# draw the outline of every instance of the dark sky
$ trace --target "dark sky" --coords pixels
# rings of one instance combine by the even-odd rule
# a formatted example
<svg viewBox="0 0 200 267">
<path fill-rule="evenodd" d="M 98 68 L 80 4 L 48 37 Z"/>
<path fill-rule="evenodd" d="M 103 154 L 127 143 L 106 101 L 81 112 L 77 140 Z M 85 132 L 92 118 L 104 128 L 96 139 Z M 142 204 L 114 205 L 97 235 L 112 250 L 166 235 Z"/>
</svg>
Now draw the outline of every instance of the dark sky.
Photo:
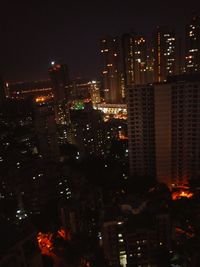
<svg viewBox="0 0 200 267">
<path fill-rule="evenodd" d="M 52 60 L 61 60 L 69 65 L 70 77 L 80 76 L 87 78 L 94 79 L 98 76 L 100 61 L 98 41 L 101 37 L 107 34 L 120 34 L 132 30 L 149 35 L 157 24 L 173 26 L 179 32 L 183 32 L 185 25 L 196 11 L 199 15 L 200 5 L 200 0 L 188 1 L 184 1 L 170 0 L 166 1 L 140 0 L 135 1 L 133 0 L 76 0 L 72 1 L 68 0 L 62 1 L 55 0 L 51 1 L 40 0 L 40 2 L 34 1 L 7 1 L 1 4 L 0 27 L 1 36 L 0 43 L 0 71 L 6 80 L 13 81 L 40 79 L 49 77 L 47 71 L 49 64 Z"/>
</svg>

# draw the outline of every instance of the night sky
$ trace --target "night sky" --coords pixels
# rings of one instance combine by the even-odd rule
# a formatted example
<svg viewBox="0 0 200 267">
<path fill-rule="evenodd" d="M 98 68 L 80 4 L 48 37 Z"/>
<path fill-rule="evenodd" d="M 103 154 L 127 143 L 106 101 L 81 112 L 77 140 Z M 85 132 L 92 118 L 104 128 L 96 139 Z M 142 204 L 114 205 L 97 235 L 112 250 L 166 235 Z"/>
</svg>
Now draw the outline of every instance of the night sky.
<svg viewBox="0 0 200 267">
<path fill-rule="evenodd" d="M 1 4 L 0 27 L 1 32 L 0 51 L 0 71 L 6 80 L 10 81 L 33 80 L 44 79 L 48 77 L 47 69 L 52 60 L 58 60 L 68 64 L 71 78 L 78 77 L 93 79 L 98 78 L 100 61 L 99 48 L 99 39 L 107 34 L 119 34 L 133 30 L 151 36 L 152 31 L 156 25 L 168 25 L 174 27 L 179 33 L 183 33 L 185 25 L 194 13 L 200 14 L 200 0 L 182 2 L 184 1 L 156 1 L 112 0 L 90 1 L 86 0 L 62 1 L 49 1 L 41 0 L 40 3 L 36 1 L 28 1 L 24 4 L 25 1 L 7 1 L 7 3 Z"/>
</svg>

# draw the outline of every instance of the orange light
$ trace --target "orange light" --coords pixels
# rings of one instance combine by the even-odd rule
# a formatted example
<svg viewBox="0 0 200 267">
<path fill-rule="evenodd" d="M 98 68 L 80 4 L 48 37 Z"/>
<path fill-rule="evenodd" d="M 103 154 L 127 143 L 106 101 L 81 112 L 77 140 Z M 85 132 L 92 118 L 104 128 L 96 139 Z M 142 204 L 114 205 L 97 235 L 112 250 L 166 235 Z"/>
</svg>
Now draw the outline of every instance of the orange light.
<svg viewBox="0 0 200 267">
<path fill-rule="evenodd" d="M 128 137 L 124 135 L 120 130 L 119 133 L 119 139 L 122 140 L 128 140 Z"/>
<path fill-rule="evenodd" d="M 45 101 L 45 97 L 39 96 L 41 97 L 37 97 L 35 100 L 36 103 L 40 103 Z"/>
<path fill-rule="evenodd" d="M 172 194 L 172 198 L 173 200 L 177 200 L 181 198 L 188 198 L 189 199 L 193 197 L 193 193 L 188 191 L 181 191 L 177 192 L 173 192 Z"/>
<path fill-rule="evenodd" d="M 52 256 L 53 246 L 53 233 L 43 233 L 39 232 L 37 236 L 38 245 L 41 252 L 44 255 Z M 57 235 L 65 240 L 71 240 L 70 233 L 61 228 L 62 229 L 58 230 Z"/>
<path fill-rule="evenodd" d="M 194 233 L 193 233 L 186 231 L 185 230 L 178 227 L 175 228 L 176 233 L 185 235 L 189 238 L 190 238 L 194 237 Z"/>
<path fill-rule="evenodd" d="M 49 96 L 39 96 L 35 98 L 35 102 L 38 103 L 42 103 L 46 101 L 51 99 L 53 96 L 51 95 L 47 95 Z"/>
<path fill-rule="evenodd" d="M 37 237 L 38 243 L 38 245 L 40 249 L 42 254 L 45 255 L 49 255 L 53 248 L 52 235 L 52 233 L 48 233 L 46 234 L 39 232 Z"/>
<path fill-rule="evenodd" d="M 57 233 L 59 234 L 57 235 L 66 240 L 70 240 L 71 239 L 70 234 L 70 233 L 65 231 L 64 229 L 60 229 L 60 231 L 59 229 Z"/>
</svg>

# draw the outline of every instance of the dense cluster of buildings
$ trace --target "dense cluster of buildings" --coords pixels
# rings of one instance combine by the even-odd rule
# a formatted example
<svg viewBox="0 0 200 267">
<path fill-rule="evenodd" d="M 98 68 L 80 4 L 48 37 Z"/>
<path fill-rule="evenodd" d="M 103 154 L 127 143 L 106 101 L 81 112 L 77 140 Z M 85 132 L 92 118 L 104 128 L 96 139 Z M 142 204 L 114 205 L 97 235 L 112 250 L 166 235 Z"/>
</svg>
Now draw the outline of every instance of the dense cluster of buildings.
<svg viewBox="0 0 200 267">
<path fill-rule="evenodd" d="M 100 40 L 100 49 L 102 61 L 101 79 L 88 81 L 77 79 L 70 81 L 67 64 L 52 62 L 48 70 L 49 80 L 29 82 L 6 83 L 0 78 L 0 206 L 2 211 L 0 215 L 0 224 L 7 225 L 5 233 L 12 242 L 3 244 L 0 253 L 0 266 L 42 266 L 42 260 L 35 242 L 38 228 L 45 225 L 47 231 L 61 227 L 75 240 L 85 237 L 89 240 L 90 253 L 84 250 L 85 267 L 98 265 L 93 261 L 98 251 L 103 251 L 105 261 L 102 266 L 125 267 L 135 266 L 139 267 L 156 266 L 184 266 L 197 267 L 200 260 L 198 253 L 200 220 L 199 216 L 200 138 L 200 17 L 194 17 L 186 28 L 185 49 L 174 31 L 165 27 L 157 27 L 153 34 L 151 45 L 145 36 L 133 32 L 117 37 L 108 36 Z M 22 231 L 28 234 L 19 236 Z"/>
<path fill-rule="evenodd" d="M 186 28 L 185 37 L 184 41 L 181 41 L 175 31 L 167 27 L 157 27 L 153 34 L 152 40 L 147 39 L 144 35 L 133 32 L 122 35 L 122 37 L 114 37 L 108 36 L 102 39 L 101 40 L 102 67 L 103 85 L 105 100 L 108 103 L 118 103 L 122 102 L 125 95 L 125 86 L 138 85 L 166 81 L 167 77 L 170 76 L 186 73 L 192 73 L 199 72 L 199 52 L 200 18 L 194 16 L 189 24 Z"/>
</svg>

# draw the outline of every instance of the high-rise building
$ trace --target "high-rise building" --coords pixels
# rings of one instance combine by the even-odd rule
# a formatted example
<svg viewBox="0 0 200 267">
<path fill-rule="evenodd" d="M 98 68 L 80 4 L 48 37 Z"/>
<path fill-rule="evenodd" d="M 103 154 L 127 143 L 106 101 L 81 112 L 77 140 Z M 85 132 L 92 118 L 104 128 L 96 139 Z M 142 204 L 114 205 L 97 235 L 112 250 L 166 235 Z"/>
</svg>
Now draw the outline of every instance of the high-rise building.
<svg viewBox="0 0 200 267">
<path fill-rule="evenodd" d="M 0 103 L 3 102 L 6 98 L 5 86 L 4 82 L 1 78 L 0 76 Z"/>
<path fill-rule="evenodd" d="M 68 123 L 69 117 L 69 113 L 67 109 L 68 94 L 67 93 L 67 87 L 69 84 L 68 70 L 66 65 L 64 64 L 57 64 L 54 62 L 52 62 L 52 66 L 49 70 L 49 74 L 52 82 L 53 94 L 54 96 L 55 114 L 56 123 L 61 125 L 66 124 Z"/>
<path fill-rule="evenodd" d="M 179 73 L 179 63 L 180 61 L 178 51 L 178 45 L 177 43 L 178 41 L 175 35 L 174 31 L 165 28 L 157 27 L 156 31 L 155 31 L 153 39 L 154 39 L 153 44 L 154 42 L 154 81 L 157 82 L 162 82 L 166 80 L 167 76 L 180 74 Z"/>
<path fill-rule="evenodd" d="M 153 83 L 154 81 L 154 49 L 152 47 L 148 46 L 147 51 L 147 65 L 146 70 L 147 82 L 149 83 Z"/>
<path fill-rule="evenodd" d="M 40 153 L 44 159 L 58 160 L 59 156 L 59 149 L 58 140 L 55 118 L 53 105 L 52 101 L 45 101 L 43 102 L 37 102 L 35 103 L 34 116 L 34 120 L 36 133 L 38 140 L 39 149 Z"/>
<path fill-rule="evenodd" d="M 100 44 L 101 48 L 102 60 L 102 68 L 103 82 L 103 86 L 105 102 L 108 103 L 121 103 L 122 99 L 122 95 L 120 82 L 121 78 L 120 68 L 119 43 L 119 42 L 117 37 L 106 36 L 108 37 L 101 39 Z"/>
<path fill-rule="evenodd" d="M 134 34 L 124 34 L 122 37 L 122 42 L 123 60 L 123 68 L 125 85 L 133 85 L 135 82 L 135 76 L 134 65 L 135 61 L 134 57 L 135 51 L 134 46 L 135 48 L 134 41 Z"/>
<path fill-rule="evenodd" d="M 128 104 L 127 108 L 128 112 L 128 125 L 129 147 L 130 173 L 136 177 L 155 177 L 155 148 L 154 121 L 154 90 L 153 86 L 149 85 L 139 85 L 137 86 L 132 86 L 127 88 L 127 96 Z"/>
<path fill-rule="evenodd" d="M 144 176 L 148 177 L 154 174 L 159 182 L 165 182 L 168 186 L 177 185 L 183 185 L 188 183 L 189 179 L 200 179 L 200 143 L 199 139 L 200 131 L 199 115 L 200 109 L 200 76 L 182 76 L 168 77 L 168 82 L 155 84 L 151 86 L 133 86 L 128 89 L 128 119 L 129 141 L 130 171 L 135 177 L 140 176 Z"/>
<path fill-rule="evenodd" d="M 165 84 L 155 85 L 155 136 L 156 158 L 157 179 L 161 181 L 165 181 L 168 184 L 175 184 L 182 185 L 188 182 L 189 179 L 200 179 L 200 139 L 199 141 L 200 129 L 199 115 L 200 113 L 200 77 L 196 76 L 181 76 L 173 79 Z"/>
<path fill-rule="evenodd" d="M 134 34 L 126 34 L 122 36 L 122 40 L 123 60 L 123 69 L 124 73 L 125 85 L 142 84 L 144 84 L 150 82 L 148 73 L 150 70 L 148 66 L 147 44 L 145 36 L 137 35 L 133 33 Z"/>
<path fill-rule="evenodd" d="M 49 73 L 52 83 L 54 96 L 54 100 L 57 102 L 67 99 L 67 94 L 66 87 L 69 83 L 68 70 L 67 65 L 63 64 L 57 64 L 54 62 L 52 62 L 52 66 L 53 67 L 49 68 Z"/>
<path fill-rule="evenodd" d="M 187 25 L 186 30 L 186 41 L 185 60 L 185 71 L 188 73 L 192 73 L 199 72 L 200 70 L 200 17 L 193 17 L 189 25 Z"/>
</svg>

